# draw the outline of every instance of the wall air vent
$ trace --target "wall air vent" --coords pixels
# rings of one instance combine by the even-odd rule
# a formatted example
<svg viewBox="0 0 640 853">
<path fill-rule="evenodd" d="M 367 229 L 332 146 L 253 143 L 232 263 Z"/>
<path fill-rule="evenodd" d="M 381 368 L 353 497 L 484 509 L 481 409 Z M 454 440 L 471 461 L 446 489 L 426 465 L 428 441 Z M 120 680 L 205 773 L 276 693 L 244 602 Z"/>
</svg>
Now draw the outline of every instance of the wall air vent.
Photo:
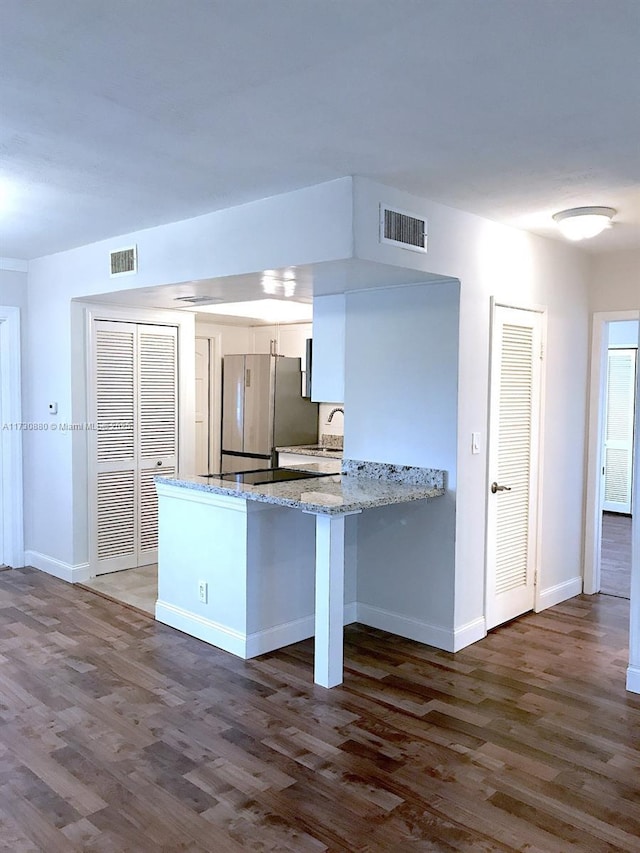
<svg viewBox="0 0 640 853">
<path fill-rule="evenodd" d="M 427 223 L 425 219 L 408 212 L 389 208 L 380 204 L 380 242 L 390 244 L 414 251 L 427 252 Z"/>
<path fill-rule="evenodd" d="M 127 275 L 137 274 L 137 246 L 115 250 L 110 253 L 110 277 L 115 277 Z"/>
</svg>

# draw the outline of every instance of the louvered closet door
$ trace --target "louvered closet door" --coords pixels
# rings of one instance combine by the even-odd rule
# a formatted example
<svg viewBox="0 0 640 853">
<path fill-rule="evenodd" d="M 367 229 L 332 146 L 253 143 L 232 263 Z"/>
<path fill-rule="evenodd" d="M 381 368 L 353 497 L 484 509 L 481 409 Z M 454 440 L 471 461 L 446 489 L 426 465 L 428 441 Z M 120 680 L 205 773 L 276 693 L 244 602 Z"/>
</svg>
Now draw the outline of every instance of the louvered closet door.
<svg viewBox="0 0 640 853">
<path fill-rule="evenodd" d="M 92 441 L 90 448 L 95 464 L 95 499 L 93 505 L 94 546 L 92 560 L 96 573 L 102 574 L 157 562 L 157 500 L 153 478 L 158 473 L 175 475 L 177 458 L 177 329 L 170 327 L 137 325 L 133 323 L 98 321 L 95 326 L 93 406 L 97 430 L 91 433 Z"/>
<path fill-rule="evenodd" d="M 633 459 L 635 395 L 637 349 L 613 349 L 608 350 L 608 363 L 604 453 L 604 510 L 631 514 Z"/>
<path fill-rule="evenodd" d="M 487 593 L 486 610 L 487 628 L 493 627 L 532 609 L 534 605 L 536 562 L 536 516 L 538 488 L 542 316 L 536 312 L 496 306 L 492 334 L 487 547 Z"/>
<path fill-rule="evenodd" d="M 144 565 L 157 562 L 158 514 L 154 476 L 160 473 L 167 476 L 175 476 L 177 456 L 177 330 L 173 328 L 141 325 L 138 329 L 138 383 L 139 493 L 138 511 L 139 541 L 138 565 Z"/>
<path fill-rule="evenodd" d="M 131 324 L 103 322 L 96 323 L 94 366 L 95 376 L 94 399 L 96 429 L 90 435 L 96 465 L 95 540 L 95 557 L 99 574 L 137 566 L 137 528 L 136 495 L 137 466 L 135 432 L 136 390 L 136 327 Z"/>
</svg>

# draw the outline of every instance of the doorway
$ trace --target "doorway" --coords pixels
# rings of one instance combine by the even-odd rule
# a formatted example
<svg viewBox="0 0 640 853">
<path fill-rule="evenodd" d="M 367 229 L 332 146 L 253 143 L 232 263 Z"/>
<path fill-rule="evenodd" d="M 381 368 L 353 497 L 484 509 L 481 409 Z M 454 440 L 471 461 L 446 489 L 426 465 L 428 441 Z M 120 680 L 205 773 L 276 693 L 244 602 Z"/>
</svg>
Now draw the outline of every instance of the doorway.
<svg viewBox="0 0 640 853">
<path fill-rule="evenodd" d="M 629 599 L 631 589 L 631 545 L 633 501 L 633 465 L 636 440 L 634 424 L 638 354 L 638 321 L 609 321 L 606 328 L 607 363 L 605 382 L 602 445 L 602 475 L 601 493 L 602 501 L 600 561 L 600 593 Z"/>
<path fill-rule="evenodd" d="M 603 437 L 605 425 L 605 404 L 609 333 L 609 324 L 620 321 L 640 321 L 640 310 L 594 313 L 593 321 L 591 353 L 588 456 L 584 561 L 584 592 L 591 595 L 601 590 L 602 547 L 603 469 Z M 629 664 L 627 671 L 627 689 L 640 694 L 640 611 L 633 601 L 640 602 L 640 526 L 636 512 L 631 519 L 631 590 Z M 638 506 L 640 491 L 640 454 L 636 452 L 634 456 L 632 509 Z M 640 406 L 636 406 L 635 423 L 636 451 L 640 430 Z M 640 370 L 636 376 L 636 400 L 639 400 Z"/>
<path fill-rule="evenodd" d="M 0 431 L 0 566 L 21 567 L 24 563 L 22 453 L 21 368 L 20 309 L 16 307 L 0 307 L 0 420 L 2 427 Z"/>
</svg>

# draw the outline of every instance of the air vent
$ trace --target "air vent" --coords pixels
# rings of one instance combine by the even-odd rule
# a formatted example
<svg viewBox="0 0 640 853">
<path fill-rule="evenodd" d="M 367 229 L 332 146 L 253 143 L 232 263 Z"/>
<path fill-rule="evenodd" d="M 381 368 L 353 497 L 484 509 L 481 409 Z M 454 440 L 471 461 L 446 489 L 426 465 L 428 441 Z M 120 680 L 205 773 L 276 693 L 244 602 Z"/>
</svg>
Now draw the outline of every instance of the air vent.
<svg viewBox="0 0 640 853">
<path fill-rule="evenodd" d="M 199 304 L 213 304 L 220 303 L 224 301 L 222 298 L 213 297 L 204 295 L 200 296 L 196 295 L 189 295 L 191 296 L 176 297 L 174 301 L 178 301 L 190 304 L 198 305 Z"/>
<path fill-rule="evenodd" d="M 396 210 L 380 205 L 380 242 L 387 243 L 414 251 L 427 252 L 427 223 L 425 219 L 408 212 Z"/>
<path fill-rule="evenodd" d="M 110 277 L 116 277 L 126 275 L 137 274 L 137 246 L 112 251 L 110 254 Z"/>
</svg>

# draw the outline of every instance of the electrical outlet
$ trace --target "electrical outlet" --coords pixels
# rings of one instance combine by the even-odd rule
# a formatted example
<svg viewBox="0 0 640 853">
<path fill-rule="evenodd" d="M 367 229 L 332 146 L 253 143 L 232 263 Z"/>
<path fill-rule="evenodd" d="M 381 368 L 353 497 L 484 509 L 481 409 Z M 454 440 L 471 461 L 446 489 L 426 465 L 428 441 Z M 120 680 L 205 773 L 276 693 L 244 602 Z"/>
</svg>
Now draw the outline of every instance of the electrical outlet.
<svg viewBox="0 0 640 853">
<path fill-rule="evenodd" d="M 199 601 L 204 604 L 206 604 L 208 599 L 208 586 L 207 582 L 203 581 L 199 581 L 198 585 L 198 589 Z"/>
</svg>

